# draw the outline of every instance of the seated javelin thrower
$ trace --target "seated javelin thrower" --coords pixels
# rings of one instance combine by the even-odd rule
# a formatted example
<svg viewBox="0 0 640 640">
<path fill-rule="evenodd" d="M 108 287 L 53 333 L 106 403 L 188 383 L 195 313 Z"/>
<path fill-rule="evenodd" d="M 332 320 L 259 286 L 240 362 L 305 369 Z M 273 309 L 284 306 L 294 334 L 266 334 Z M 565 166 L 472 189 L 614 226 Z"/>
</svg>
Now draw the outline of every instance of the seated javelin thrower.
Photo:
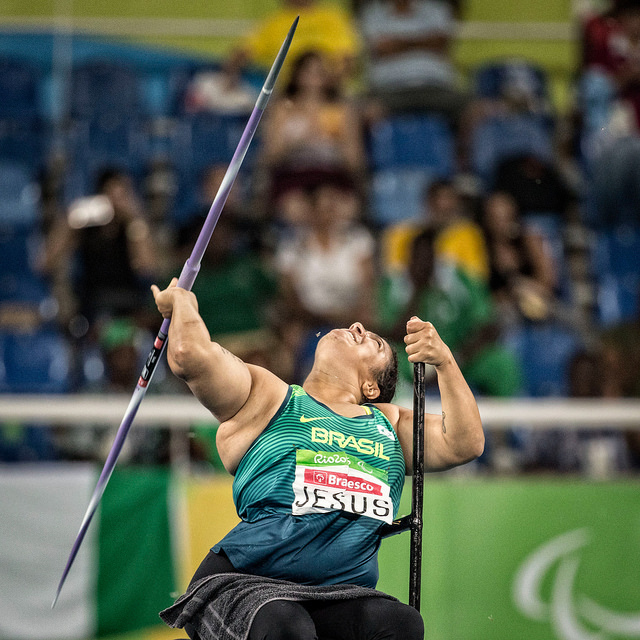
<svg viewBox="0 0 640 640">
<path fill-rule="evenodd" d="M 234 475 L 233 496 L 241 522 L 212 548 L 195 573 L 187 592 L 160 615 L 170 626 L 184 628 L 193 640 L 259 639 L 324 640 L 423 639 L 425 630 L 419 611 L 374 589 L 378 578 L 377 556 L 383 524 L 390 523 L 397 513 L 405 473 L 411 473 L 413 412 L 392 403 L 397 375 L 397 357 L 387 342 L 356 322 L 347 329 L 335 329 L 319 340 L 312 370 L 302 386 L 289 385 L 264 368 L 247 364 L 211 340 L 193 293 L 177 287 L 175 279 L 167 289 L 152 288 L 158 310 L 166 318 L 171 318 L 167 358 L 174 374 L 185 380 L 197 399 L 220 420 L 216 444 L 226 469 Z M 476 402 L 451 353 L 430 323 L 414 317 L 407 322 L 406 351 L 410 361 L 435 365 L 444 413 L 425 416 L 426 468 L 433 471 L 466 463 L 482 453 L 485 440 Z"/>
</svg>

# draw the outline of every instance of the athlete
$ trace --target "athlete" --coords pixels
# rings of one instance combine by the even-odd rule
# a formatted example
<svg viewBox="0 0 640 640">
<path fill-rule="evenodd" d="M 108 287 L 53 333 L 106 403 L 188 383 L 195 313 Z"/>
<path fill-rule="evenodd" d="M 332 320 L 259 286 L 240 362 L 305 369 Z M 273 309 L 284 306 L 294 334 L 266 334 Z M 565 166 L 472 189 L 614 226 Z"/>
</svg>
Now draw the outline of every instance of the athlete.
<svg viewBox="0 0 640 640">
<path fill-rule="evenodd" d="M 412 472 L 413 411 L 391 403 L 397 378 L 397 356 L 387 342 L 358 323 L 329 332 L 319 340 L 312 370 L 302 386 L 289 385 L 264 368 L 245 363 L 211 339 L 193 293 L 177 287 L 175 278 L 166 290 L 151 286 L 159 312 L 171 320 L 167 354 L 172 372 L 185 381 L 199 401 L 220 421 L 216 444 L 224 466 L 234 476 L 233 495 L 241 522 L 212 549 L 193 576 L 191 586 L 208 576 L 232 572 L 278 579 L 302 585 L 355 585 L 374 589 L 378 578 L 377 557 L 382 527 L 396 516 L 405 475 Z M 276 599 L 260 607 L 251 623 L 248 638 L 361 640 L 377 638 L 411 640 L 424 638 L 423 620 L 416 610 L 396 600 L 371 596 L 350 599 L 298 601 Z M 443 415 L 425 415 L 426 469 L 439 470 L 466 463 L 483 453 L 484 437 L 476 402 L 450 351 L 431 324 L 414 317 L 407 322 L 406 351 L 410 362 L 424 362 L 436 367 Z M 193 639 L 204 640 L 205 634 L 188 623 L 184 628 Z"/>
</svg>

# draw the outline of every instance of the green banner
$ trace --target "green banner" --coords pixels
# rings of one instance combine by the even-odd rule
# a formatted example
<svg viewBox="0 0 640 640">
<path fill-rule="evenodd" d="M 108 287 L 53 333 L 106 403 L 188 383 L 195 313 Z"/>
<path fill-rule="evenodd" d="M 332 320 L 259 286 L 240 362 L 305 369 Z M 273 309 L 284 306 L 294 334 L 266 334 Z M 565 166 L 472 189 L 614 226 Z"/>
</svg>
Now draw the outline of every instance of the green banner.
<svg viewBox="0 0 640 640">
<path fill-rule="evenodd" d="M 597 484 L 578 481 L 540 480 L 451 480 L 428 476 L 425 488 L 423 567 L 421 611 L 425 620 L 426 640 L 614 640 L 640 637 L 640 483 L 633 482 Z M 406 601 L 408 594 L 409 539 L 406 533 L 385 540 L 380 554 L 381 578 L 378 587 Z M 402 514 L 410 510 L 410 484 L 404 491 Z"/>
<path fill-rule="evenodd" d="M 171 476 L 168 470 L 153 468 L 139 469 L 126 467 L 114 471 L 101 503 L 99 526 L 99 555 L 97 585 L 97 635 L 101 636 L 144 628 L 158 624 L 158 612 L 171 604 L 176 587 L 173 552 L 170 533 L 169 498 Z"/>
</svg>

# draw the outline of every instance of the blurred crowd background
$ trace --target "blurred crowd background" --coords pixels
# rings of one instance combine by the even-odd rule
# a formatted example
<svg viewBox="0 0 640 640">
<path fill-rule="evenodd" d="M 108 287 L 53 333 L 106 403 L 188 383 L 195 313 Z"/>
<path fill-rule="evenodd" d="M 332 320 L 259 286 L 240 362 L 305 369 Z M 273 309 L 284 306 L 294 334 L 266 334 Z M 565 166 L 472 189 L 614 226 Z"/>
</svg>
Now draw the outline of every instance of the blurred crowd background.
<svg viewBox="0 0 640 640">
<path fill-rule="evenodd" d="M 7 30 L 0 60 L 0 393 L 131 393 L 160 323 L 149 288 L 152 282 L 165 287 L 189 256 L 270 65 L 295 15 L 301 22 L 281 78 L 214 233 L 194 287 L 210 335 L 244 360 L 268 367 L 291 384 L 304 381 L 319 335 L 357 320 L 401 346 L 406 320 L 414 314 L 433 322 L 479 397 L 638 398 L 640 383 L 640 0 L 619 0 L 591 7 L 574 18 L 580 54 L 560 109 L 554 100 L 548 69 L 526 58 L 491 59 L 463 74 L 452 56 L 465 10 L 457 0 L 359 0 L 346 7 L 317 0 L 285 0 L 255 23 L 220 56 L 206 58 L 96 41 L 79 42 L 62 26 L 49 49 L 34 35 L 28 48 L 13 47 Z M 640 469 L 640 432 L 611 430 L 604 423 L 601 430 L 530 430 L 519 427 L 489 435 L 486 452 L 475 468 L 491 472 L 583 472 L 597 448 L 620 473 Z M 114 430 L 97 426 L 83 429 L 8 423 L 0 424 L 0 461 L 102 460 L 111 446 Z M 167 429 L 132 431 L 122 461 L 162 465 L 170 460 Z M 206 466 L 217 466 L 213 429 L 194 429 L 191 457 Z M 161 365 L 148 393 L 187 393 L 186 388 Z M 411 393 L 411 368 L 401 360 L 400 396 Z"/>
</svg>

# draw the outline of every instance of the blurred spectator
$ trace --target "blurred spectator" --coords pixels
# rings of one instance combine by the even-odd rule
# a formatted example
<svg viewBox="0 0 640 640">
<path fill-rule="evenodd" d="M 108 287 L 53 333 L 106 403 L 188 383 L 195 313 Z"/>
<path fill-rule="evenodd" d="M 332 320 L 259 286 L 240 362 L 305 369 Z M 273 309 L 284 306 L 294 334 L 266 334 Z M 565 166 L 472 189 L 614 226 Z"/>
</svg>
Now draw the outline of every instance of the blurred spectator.
<svg viewBox="0 0 640 640">
<path fill-rule="evenodd" d="M 51 461 L 59 458 L 59 453 L 50 427 L 44 426 L 25 425 L 18 422 L 7 421 L 0 424 L 0 463 L 21 463 Z"/>
<path fill-rule="evenodd" d="M 521 215 L 536 214 L 552 215 L 559 220 L 568 221 L 574 217 L 572 207 L 576 205 L 576 196 L 569 187 L 563 177 L 557 169 L 543 159 L 534 155 L 526 154 L 508 158 L 498 165 L 495 176 L 494 190 L 505 192 L 511 195 L 516 202 Z"/>
<path fill-rule="evenodd" d="M 538 280 L 546 279 L 550 283 L 549 274 L 560 299 L 571 298 L 575 308 L 565 310 L 572 318 L 571 322 L 578 322 L 587 332 L 591 323 L 593 300 L 593 282 L 589 265 L 590 257 L 590 247 L 588 233 L 579 204 L 577 185 L 570 185 L 565 171 L 561 171 L 559 162 L 545 160 L 533 154 L 524 154 L 505 159 L 497 168 L 493 191 L 511 195 L 517 207 L 516 215 L 521 218 L 521 222 L 528 238 L 537 237 L 538 250 L 530 249 L 531 241 L 527 241 L 528 250 L 522 256 L 525 262 L 535 253 L 540 257 L 536 259 L 538 275 L 542 273 L 541 268 L 544 262 L 548 262 L 547 277 L 539 275 Z"/>
<path fill-rule="evenodd" d="M 489 275 L 489 265 L 487 251 L 481 227 L 473 221 L 464 207 L 460 192 L 453 182 L 443 180 L 432 183 L 427 191 L 426 208 L 427 226 L 435 231 L 434 242 L 435 254 L 438 260 L 443 260 L 452 264 L 467 272 L 470 276 L 486 281 Z"/>
<path fill-rule="evenodd" d="M 592 181 L 591 205 L 587 212 L 589 222 L 596 227 L 607 227 L 623 222 L 638 222 L 640 209 L 640 140 L 638 133 L 640 122 L 640 2 L 636 0 L 615 0 L 610 10 L 587 20 L 583 29 L 583 56 L 579 90 L 582 115 L 582 149 Z"/>
<path fill-rule="evenodd" d="M 237 114 L 250 113 L 254 106 L 259 91 L 248 81 L 244 79 L 239 75 L 231 75 L 223 69 L 209 69 L 199 71 L 192 77 L 186 90 L 184 101 L 184 112 L 189 113 L 194 113 L 206 111 L 222 114 Z"/>
<path fill-rule="evenodd" d="M 340 175 L 348 171 L 359 184 L 365 168 L 365 155 L 361 124 L 354 108 L 344 97 L 329 73 L 326 58 L 317 52 L 309 51 L 294 61 L 290 80 L 286 86 L 281 97 L 272 104 L 264 126 L 262 141 L 262 159 L 270 178 L 272 196 L 284 219 L 295 222 L 292 218 L 299 206 L 301 192 L 321 182 L 328 176 Z"/>
<path fill-rule="evenodd" d="M 179 185 L 177 172 L 171 161 L 161 154 L 151 159 L 147 167 L 142 185 L 143 191 L 145 212 L 156 249 L 157 268 L 161 274 L 168 275 L 172 271 L 174 257 L 171 252 L 173 241 L 173 217 Z"/>
<path fill-rule="evenodd" d="M 153 343 L 152 335 L 141 329 L 130 317 L 118 317 L 106 321 L 97 328 L 98 352 L 92 356 L 97 360 L 91 366 L 98 369 L 82 391 L 88 393 L 131 394 L 137 383 L 146 356 Z M 61 456 L 68 460 L 104 460 L 108 454 L 116 434 L 116 427 L 89 425 L 82 428 L 74 427 L 61 427 L 56 430 L 56 443 Z M 169 460 L 169 428 L 146 428 L 132 429 L 128 435 L 119 458 L 120 463 L 153 464 L 166 464 Z M 164 365 L 159 363 L 149 392 L 154 394 L 176 392 L 181 389 L 175 377 L 166 375 Z"/>
<path fill-rule="evenodd" d="M 459 170 L 474 172 L 489 187 L 493 186 L 495 170 L 500 161 L 510 156 L 527 152 L 548 162 L 554 154 L 553 139 L 556 123 L 548 95 L 546 72 L 536 64 L 517 58 L 482 65 L 474 73 L 475 89 L 474 100 L 464 112 L 459 134 Z"/>
<path fill-rule="evenodd" d="M 359 203 L 353 191 L 349 192 L 344 186 L 327 183 L 315 187 L 311 194 L 312 214 L 306 222 L 296 227 L 292 236 L 281 241 L 276 253 L 276 263 L 280 276 L 280 320 L 298 329 L 298 363 L 296 378 L 301 380 L 307 366 L 311 364 L 317 338 L 314 334 L 339 326 L 348 326 L 358 317 L 365 325 L 373 319 L 373 303 L 371 293 L 374 281 L 374 263 L 375 245 L 373 235 L 358 221 Z M 292 341 L 295 349 L 295 337 Z"/>
<path fill-rule="evenodd" d="M 451 180 L 436 180 L 430 184 L 426 191 L 424 199 L 423 220 L 418 224 L 409 224 L 403 223 L 390 227 L 383 236 L 384 262 L 385 269 L 393 271 L 404 270 L 408 265 L 411 241 L 422 231 L 428 229 L 434 231 L 434 248 L 437 260 L 450 263 L 463 270 L 469 275 L 487 283 L 489 276 L 489 258 L 482 228 L 468 215 L 461 192 Z"/>
<path fill-rule="evenodd" d="M 619 324 L 604 330 L 599 337 L 602 351 L 598 371 L 606 372 L 605 378 L 606 384 L 603 395 L 611 397 L 640 398 L 640 379 L 638 375 L 640 368 L 640 312 L 636 318 Z M 632 430 L 624 432 L 631 464 L 633 468 L 640 469 L 640 430 Z M 640 301 L 640 289 L 637 295 Z"/>
<path fill-rule="evenodd" d="M 520 391 L 521 375 L 519 364 L 511 352 L 500 345 L 496 310 L 485 282 L 473 276 L 458 266 L 437 258 L 435 246 L 436 237 L 432 229 L 421 233 L 412 242 L 408 272 L 409 294 L 406 304 L 400 304 L 392 292 L 380 302 L 379 309 L 384 315 L 382 331 L 389 333 L 391 338 L 399 342 L 403 339 L 407 320 L 414 315 L 432 322 L 441 337 L 449 345 L 469 384 L 479 392 L 486 395 L 506 397 L 515 395 Z M 412 367 L 406 362 L 401 369 L 408 380 L 412 378 Z"/>
<path fill-rule="evenodd" d="M 205 167 L 199 176 L 195 207 L 186 217 L 186 219 L 178 229 L 177 234 L 174 238 L 178 251 L 176 258 L 175 268 L 180 269 L 191 253 L 192 249 L 212 206 L 228 168 L 228 164 L 216 163 Z M 228 194 L 221 217 L 232 220 L 242 236 L 242 245 L 259 246 L 261 239 L 261 228 L 259 224 L 254 224 L 253 212 L 249 210 L 247 203 L 248 197 L 247 176 L 244 172 L 240 172 Z"/>
<path fill-rule="evenodd" d="M 453 262 L 437 257 L 435 242 L 437 234 L 432 228 L 416 236 L 411 245 L 407 272 L 384 273 L 379 289 L 377 307 L 378 332 L 396 341 L 398 350 L 402 350 L 406 322 L 413 314 L 431 322 L 450 347 L 466 378 L 474 391 L 487 396 L 511 397 L 521 393 L 523 377 L 520 363 L 514 353 L 502 345 L 499 311 L 494 304 L 486 282 Z M 488 432 L 484 460 L 502 470 L 512 471 L 517 463 L 516 452 L 517 439 L 512 441 L 512 432 Z M 400 359 L 401 380 L 410 386 L 413 376 L 413 366 L 405 359 Z"/>
<path fill-rule="evenodd" d="M 533 154 L 523 154 L 508 158 L 499 164 L 495 173 L 494 191 L 510 196 L 514 201 L 522 237 L 526 237 L 526 251 L 519 256 L 522 263 L 536 264 L 537 280 L 541 282 L 546 281 L 545 288 L 551 292 L 549 286 L 553 283 L 553 292 L 551 296 L 545 295 L 546 303 L 538 307 L 541 313 L 545 305 L 548 311 L 560 311 L 558 303 L 570 299 L 572 307 L 565 305 L 562 313 L 571 324 L 578 325 L 585 336 L 591 329 L 594 300 L 594 284 L 590 266 L 591 250 L 589 231 L 586 227 L 579 201 L 579 192 L 576 185 L 570 185 L 565 172 L 561 171 L 558 163 L 545 160 Z M 553 306 L 548 305 L 554 296 Z"/>
<path fill-rule="evenodd" d="M 265 18 L 234 50 L 224 65 L 225 72 L 232 81 L 239 81 L 241 69 L 251 64 L 266 69 L 270 68 L 279 50 L 284 39 L 296 16 L 300 16 L 300 21 L 282 72 L 284 78 L 288 77 L 290 61 L 309 51 L 318 51 L 329 58 L 329 69 L 337 86 L 350 84 L 354 78 L 361 49 L 360 38 L 348 14 L 337 5 L 323 0 L 282 0 L 281 5 Z"/>
<path fill-rule="evenodd" d="M 635 131 L 640 124 L 640 2 L 636 0 L 614 0 L 611 8 L 602 14 L 593 16 L 586 21 L 583 28 L 583 49 L 582 70 L 585 74 L 582 81 L 590 84 L 591 90 L 601 89 L 597 95 L 589 94 L 592 99 L 588 106 L 604 106 L 604 110 L 589 111 L 589 118 L 594 118 L 599 113 L 603 120 L 598 123 L 601 127 L 607 126 L 612 104 L 607 104 L 606 99 L 617 101 L 618 106 L 630 108 Z M 606 101 L 602 102 L 595 101 L 596 96 Z"/>
<path fill-rule="evenodd" d="M 582 471 L 597 479 L 604 479 L 628 470 L 630 464 L 638 468 L 640 461 L 640 441 L 638 431 L 624 431 L 613 429 L 607 429 L 605 424 L 602 429 L 579 432 L 580 444 L 579 452 Z M 612 399 L 620 397 L 620 370 L 615 360 L 615 355 L 605 350 L 581 352 L 575 355 L 570 364 L 570 396 L 577 398 L 599 398 Z"/>
<path fill-rule="evenodd" d="M 542 237 L 522 223 L 516 201 L 509 193 L 496 191 L 488 196 L 484 202 L 482 216 L 482 225 L 488 250 L 490 268 L 489 287 L 498 305 L 502 322 L 506 324 L 523 319 L 538 321 L 546 319 L 551 315 L 557 282 L 556 271 L 552 257 Z"/>
<path fill-rule="evenodd" d="M 130 176 L 118 169 L 105 169 L 97 181 L 97 196 L 82 199 L 72 204 L 66 217 L 57 220 L 48 236 L 43 261 L 45 268 L 58 281 L 64 281 L 67 290 L 73 292 L 78 312 L 90 325 L 102 316 L 126 315 L 138 312 L 143 308 L 142 302 L 148 298 L 148 286 L 156 277 L 157 264 L 153 240 L 147 220 Z"/>
<path fill-rule="evenodd" d="M 580 472 L 599 480 L 606 479 L 628 469 L 635 437 L 636 454 L 638 452 L 637 431 L 626 434 L 619 430 L 609 429 L 604 425 L 599 429 L 584 430 L 568 429 L 548 429 L 530 432 L 527 439 L 523 469 L 527 472 Z M 571 358 L 568 369 L 570 397 L 583 399 L 596 398 L 618 398 L 618 373 L 616 363 L 604 350 L 580 350 Z"/>
<path fill-rule="evenodd" d="M 617 394 L 623 397 L 629 397 L 640 398 L 640 312 L 636 318 L 613 326 L 601 332 L 600 338 L 607 363 L 607 367 L 617 380 Z M 640 290 L 637 296 L 640 300 Z"/>
<path fill-rule="evenodd" d="M 433 111 L 444 113 L 454 122 L 458 120 L 469 99 L 460 87 L 450 54 L 450 48 L 456 25 L 452 6 L 444 0 L 374 0 L 363 5 L 360 15 L 360 27 L 364 37 L 368 56 L 368 79 L 370 92 L 373 99 L 381 104 L 384 112 Z"/>
</svg>

